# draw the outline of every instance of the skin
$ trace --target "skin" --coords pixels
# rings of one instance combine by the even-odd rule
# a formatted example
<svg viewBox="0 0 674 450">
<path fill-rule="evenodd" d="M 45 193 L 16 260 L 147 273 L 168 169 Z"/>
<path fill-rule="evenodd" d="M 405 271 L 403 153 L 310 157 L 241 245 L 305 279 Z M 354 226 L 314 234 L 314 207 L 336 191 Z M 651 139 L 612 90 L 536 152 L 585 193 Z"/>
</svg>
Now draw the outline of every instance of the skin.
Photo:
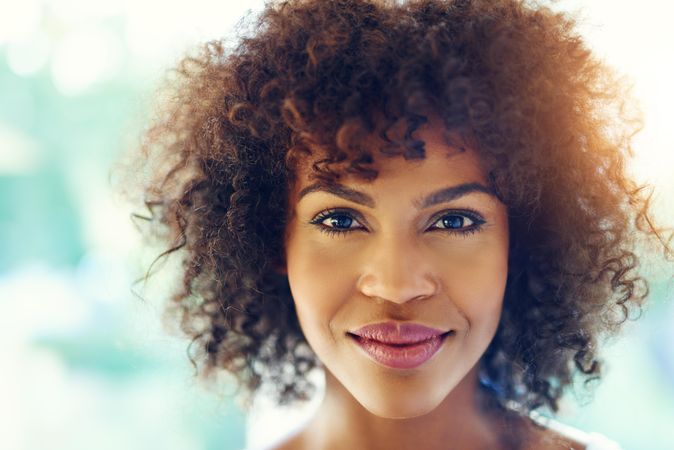
<svg viewBox="0 0 674 450">
<path fill-rule="evenodd" d="M 421 209 L 414 202 L 439 189 L 466 184 L 488 186 L 484 168 L 475 149 L 464 145 L 465 152 L 447 142 L 436 116 L 417 130 L 413 136 L 425 142 L 426 158 L 409 162 L 400 157 L 388 158 L 373 151 L 378 177 L 371 183 L 348 175 L 339 180 L 340 184 L 370 196 L 372 203 L 366 206 L 325 191 L 313 191 L 300 198 L 300 192 L 316 182 L 309 178 L 311 163 L 321 158 L 321 154 L 297 167 L 297 180 L 290 191 L 291 218 L 286 229 L 286 271 L 303 333 L 324 366 L 326 377 L 326 395 L 317 413 L 305 428 L 275 448 L 282 449 L 495 449 L 500 448 L 496 426 L 479 410 L 476 399 L 478 362 L 496 332 L 501 313 L 508 269 L 508 230 L 507 209 L 492 193 L 474 192 Z M 413 369 L 392 369 L 371 360 L 347 333 L 367 324 L 389 321 L 418 323 L 452 332 L 432 359 Z M 320 231 L 322 227 L 352 230 L 346 234 L 332 236 Z M 381 144 L 375 133 L 365 138 L 369 146 Z M 320 213 L 338 207 L 340 212 L 318 218 Z"/>
</svg>

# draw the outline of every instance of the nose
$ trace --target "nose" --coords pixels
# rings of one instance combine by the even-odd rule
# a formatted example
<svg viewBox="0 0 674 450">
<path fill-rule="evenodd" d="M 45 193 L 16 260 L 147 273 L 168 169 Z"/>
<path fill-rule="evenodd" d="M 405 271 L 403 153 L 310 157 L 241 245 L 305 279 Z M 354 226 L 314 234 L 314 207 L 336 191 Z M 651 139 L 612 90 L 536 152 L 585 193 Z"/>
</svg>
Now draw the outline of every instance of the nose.
<svg viewBox="0 0 674 450">
<path fill-rule="evenodd" d="M 358 280 L 358 288 L 365 296 L 400 304 L 417 299 L 432 297 L 437 291 L 439 286 L 428 257 L 424 257 L 423 250 L 418 244 L 410 240 L 396 239 L 391 238 L 386 242 L 381 242 L 374 245 L 363 266 L 362 273 Z"/>
</svg>

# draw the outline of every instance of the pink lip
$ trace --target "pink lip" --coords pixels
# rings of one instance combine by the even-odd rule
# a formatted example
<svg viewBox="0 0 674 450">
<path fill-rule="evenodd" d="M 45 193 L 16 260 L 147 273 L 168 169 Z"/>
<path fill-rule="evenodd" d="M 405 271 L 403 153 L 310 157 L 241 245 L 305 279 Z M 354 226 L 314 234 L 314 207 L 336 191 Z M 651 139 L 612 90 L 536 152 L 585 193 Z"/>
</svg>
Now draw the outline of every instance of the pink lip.
<svg viewBox="0 0 674 450">
<path fill-rule="evenodd" d="M 364 338 L 374 340 L 388 344 L 409 344 L 421 342 L 446 333 L 447 331 L 437 329 L 414 323 L 384 322 L 365 326 L 351 333 Z"/>
<path fill-rule="evenodd" d="M 425 363 L 439 351 L 446 337 L 452 333 L 412 323 L 403 323 L 387 322 L 363 327 L 349 334 L 364 352 L 375 361 L 385 366 L 400 369 L 410 369 Z"/>
</svg>

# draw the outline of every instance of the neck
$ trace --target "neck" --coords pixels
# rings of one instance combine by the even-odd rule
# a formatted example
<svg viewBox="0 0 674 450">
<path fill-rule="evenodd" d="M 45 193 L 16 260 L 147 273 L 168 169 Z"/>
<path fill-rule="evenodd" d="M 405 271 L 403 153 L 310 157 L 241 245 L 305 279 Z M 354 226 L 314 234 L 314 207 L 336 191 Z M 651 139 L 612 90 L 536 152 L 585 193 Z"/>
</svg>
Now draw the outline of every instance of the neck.
<svg viewBox="0 0 674 450">
<path fill-rule="evenodd" d="M 392 449 L 415 448 L 433 449 L 459 448 L 469 450 L 500 448 L 497 430 L 490 418 L 480 411 L 476 394 L 477 390 L 477 368 L 474 368 L 433 411 L 422 416 L 404 419 L 389 419 L 376 416 L 361 406 L 333 375 L 326 371 L 326 394 L 318 412 L 303 433 L 304 448 L 331 450 L 352 448 L 375 449 Z"/>
</svg>

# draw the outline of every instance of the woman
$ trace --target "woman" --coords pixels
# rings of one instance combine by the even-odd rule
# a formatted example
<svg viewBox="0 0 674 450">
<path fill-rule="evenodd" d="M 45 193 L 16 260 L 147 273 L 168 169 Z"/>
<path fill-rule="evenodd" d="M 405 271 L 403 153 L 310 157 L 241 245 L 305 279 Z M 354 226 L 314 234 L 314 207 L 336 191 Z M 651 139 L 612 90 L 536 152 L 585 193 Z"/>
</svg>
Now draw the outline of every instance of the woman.
<svg viewBox="0 0 674 450">
<path fill-rule="evenodd" d="M 575 33 L 571 18 L 518 0 L 440 1 L 292 0 L 268 4 L 253 32 L 229 51 L 223 42 L 209 42 L 199 56 L 184 59 L 163 112 L 146 136 L 143 153 L 154 180 L 144 189 L 151 217 L 170 247 L 163 255 L 177 253 L 182 259 L 182 282 L 169 308 L 196 346 L 190 358 L 205 378 L 223 369 L 236 376 L 247 394 L 255 394 L 264 383 L 275 387 L 279 404 L 310 398 L 313 387 L 305 375 L 318 366 L 326 373 L 326 393 L 319 411 L 306 427 L 276 445 L 281 449 L 511 449 L 612 448 L 612 444 L 533 421 L 536 411 L 557 412 L 559 400 L 575 376 L 590 381 L 602 375 L 597 345 L 640 308 L 648 293 L 635 252 L 637 243 L 655 242 L 666 254 L 672 250 L 649 216 L 649 199 L 624 170 L 637 120 L 623 111 L 624 90 Z"/>
</svg>

